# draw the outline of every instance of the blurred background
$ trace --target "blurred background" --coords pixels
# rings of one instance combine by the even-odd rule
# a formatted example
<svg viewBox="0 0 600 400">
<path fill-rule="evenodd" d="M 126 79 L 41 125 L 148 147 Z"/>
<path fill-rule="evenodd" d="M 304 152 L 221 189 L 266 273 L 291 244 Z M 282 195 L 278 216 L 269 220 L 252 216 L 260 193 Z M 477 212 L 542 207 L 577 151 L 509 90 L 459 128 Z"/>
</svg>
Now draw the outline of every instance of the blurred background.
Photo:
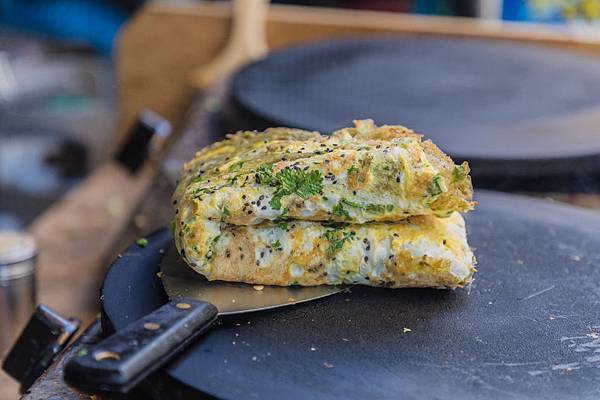
<svg viewBox="0 0 600 400">
<path fill-rule="evenodd" d="M 88 320 L 97 312 L 96 290 L 108 260 L 132 237 L 167 223 L 170 213 L 168 197 L 180 165 L 198 149 L 234 130 L 283 125 L 328 132 L 350 124 L 353 118 L 374 118 L 377 123 L 404 124 L 428 136 L 457 160 L 470 160 L 475 187 L 521 193 L 600 208 L 600 45 L 600 0 L 356 0 L 238 1 L 128 0 L 0 0 L 0 231 L 31 232 L 38 245 L 29 255 L 39 254 L 37 293 L 33 287 L 32 304 L 42 300 L 64 313 Z M 14 387 L 3 394 L 5 377 L 0 377 L 0 398 L 15 398 Z M 0 291 L 0 314 L 11 306 Z M 0 264 L 15 261 L 0 255 Z"/>
<path fill-rule="evenodd" d="M 33 219 L 109 155 L 115 138 L 118 89 L 115 74 L 116 40 L 121 29 L 145 2 L 141 0 L 1 0 L 0 8 L 0 228 L 26 227 Z M 377 0 L 368 1 L 354 0 L 274 1 L 272 2 L 320 7 L 384 11 L 388 12 L 467 17 L 477 19 L 538 22 L 583 28 L 595 27 L 600 16 L 600 1 L 594 0 Z M 413 126 L 418 131 L 426 127 Z"/>
</svg>

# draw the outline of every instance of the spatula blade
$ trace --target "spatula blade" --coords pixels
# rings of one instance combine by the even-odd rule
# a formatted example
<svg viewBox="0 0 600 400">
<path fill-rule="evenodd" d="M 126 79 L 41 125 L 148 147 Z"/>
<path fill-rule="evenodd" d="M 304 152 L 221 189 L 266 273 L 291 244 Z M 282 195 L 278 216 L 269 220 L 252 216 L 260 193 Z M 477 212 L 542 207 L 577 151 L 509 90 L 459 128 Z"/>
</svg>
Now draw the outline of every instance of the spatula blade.
<svg viewBox="0 0 600 400">
<path fill-rule="evenodd" d="M 256 286 L 248 284 L 219 281 L 209 281 L 186 265 L 177 252 L 173 245 L 164 257 L 161 263 L 161 279 L 165 290 L 170 299 L 185 297 L 200 300 L 208 301 L 217 307 L 220 315 L 234 314 L 271 309 L 317 299 L 337 293 L 345 289 L 340 286 L 331 286 L 325 285 L 308 287 L 296 286 L 287 287 L 275 286 Z"/>
</svg>

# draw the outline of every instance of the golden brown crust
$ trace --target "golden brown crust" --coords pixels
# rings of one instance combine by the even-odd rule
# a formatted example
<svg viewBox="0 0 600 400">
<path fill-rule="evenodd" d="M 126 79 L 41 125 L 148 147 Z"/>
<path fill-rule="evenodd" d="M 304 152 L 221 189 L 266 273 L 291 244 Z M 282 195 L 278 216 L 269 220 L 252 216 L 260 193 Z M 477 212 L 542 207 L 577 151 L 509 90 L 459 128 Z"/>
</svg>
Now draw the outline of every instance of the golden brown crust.
<svg viewBox="0 0 600 400">
<path fill-rule="evenodd" d="M 474 269 L 473 257 L 466 243 L 464 223 L 457 213 L 470 210 L 474 205 L 468 164 L 457 165 L 431 142 L 421 140 L 421 136 L 402 126 L 376 126 L 371 120 L 355 121 L 355 127 L 342 129 L 329 136 L 287 128 L 272 128 L 263 133 L 239 132 L 198 152 L 193 160 L 185 164 L 179 184 L 173 196 L 176 212 L 174 232 L 177 246 L 192 267 L 209 278 L 265 284 L 287 285 L 296 283 L 306 285 L 353 283 L 392 287 L 415 286 L 458 287 L 469 283 Z M 373 242 L 368 248 L 358 246 L 353 237 L 343 237 L 350 231 L 359 232 Z M 283 219 L 296 227 L 282 230 L 277 223 Z M 258 256 L 266 250 L 273 263 L 267 263 Z M 343 239 L 343 244 L 332 253 L 326 249 Z M 272 248 L 277 240 L 289 253 Z M 332 232 L 331 222 L 345 225 Z M 380 259 L 385 251 L 390 258 Z M 270 244 L 263 240 L 268 235 Z"/>
<path fill-rule="evenodd" d="M 192 267 L 212 280 L 238 281 L 254 284 L 287 285 L 295 284 L 308 285 L 358 283 L 371 286 L 400 287 L 439 287 L 456 288 L 469 284 L 474 271 L 474 258 L 466 242 L 464 222 L 458 213 L 444 220 L 434 217 L 412 217 L 407 221 L 396 223 L 374 223 L 359 225 L 333 226 L 317 222 L 293 221 L 281 226 L 269 223 L 251 226 L 222 226 L 208 237 L 199 232 L 200 241 L 184 237 L 185 257 Z"/>
</svg>

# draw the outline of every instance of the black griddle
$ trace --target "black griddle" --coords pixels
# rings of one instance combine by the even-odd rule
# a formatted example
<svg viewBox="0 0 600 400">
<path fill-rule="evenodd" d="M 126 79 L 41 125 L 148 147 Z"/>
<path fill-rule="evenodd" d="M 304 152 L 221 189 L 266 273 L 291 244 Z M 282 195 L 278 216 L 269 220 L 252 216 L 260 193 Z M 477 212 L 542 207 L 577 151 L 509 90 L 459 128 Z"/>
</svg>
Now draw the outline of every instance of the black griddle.
<svg viewBox="0 0 600 400">
<path fill-rule="evenodd" d="M 591 115 L 600 115 L 600 59 L 537 46 L 470 39 L 412 37 L 379 37 L 367 39 L 339 39 L 294 47 L 274 52 L 264 59 L 243 68 L 232 81 L 232 99 L 238 108 L 263 123 L 254 123 L 252 127 L 285 126 L 328 132 L 350 125 L 355 118 L 372 118 L 379 124 L 403 124 L 425 134 L 454 158 L 471 162 L 475 184 L 519 190 L 532 185 L 531 180 L 520 184 L 509 180 L 551 177 L 555 183 L 557 177 L 572 185 L 583 175 L 600 174 L 600 132 L 595 123 L 578 123 Z"/>
<path fill-rule="evenodd" d="M 454 291 L 422 289 L 391 290 L 354 286 L 350 292 L 286 309 L 226 319 L 162 371 L 147 379 L 143 386 L 152 396 L 172 399 L 211 396 L 222 398 L 301 399 L 531 399 L 597 399 L 600 394 L 600 213 L 517 196 L 481 191 L 477 195 L 479 207 L 467 216 L 469 240 L 478 258 L 478 271 L 471 289 Z M 163 230 L 149 238 L 149 246 L 143 249 L 134 245 L 115 261 L 107 275 L 101 293 L 104 329 L 119 329 L 163 304 L 167 299 L 157 276 L 159 262 L 171 244 L 170 232 Z"/>
</svg>

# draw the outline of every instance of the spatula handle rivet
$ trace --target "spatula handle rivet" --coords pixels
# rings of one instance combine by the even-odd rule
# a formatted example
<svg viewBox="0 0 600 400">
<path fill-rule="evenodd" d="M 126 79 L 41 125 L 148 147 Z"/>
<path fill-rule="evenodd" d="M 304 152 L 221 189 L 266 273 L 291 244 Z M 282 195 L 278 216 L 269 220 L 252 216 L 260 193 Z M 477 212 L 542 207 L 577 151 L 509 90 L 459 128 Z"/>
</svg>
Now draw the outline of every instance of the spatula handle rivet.
<svg viewBox="0 0 600 400">
<path fill-rule="evenodd" d="M 94 357 L 96 361 L 114 360 L 117 361 L 120 359 L 120 355 L 118 353 L 111 351 L 103 350 L 105 351 L 98 351 L 94 353 Z"/>
<path fill-rule="evenodd" d="M 143 325 L 143 326 L 145 329 L 155 331 L 153 330 L 157 330 L 160 328 L 160 324 L 151 322 L 148 322 Z"/>
<path fill-rule="evenodd" d="M 187 303 L 178 303 L 177 302 L 176 307 L 183 310 L 191 308 L 191 305 Z"/>
</svg>

